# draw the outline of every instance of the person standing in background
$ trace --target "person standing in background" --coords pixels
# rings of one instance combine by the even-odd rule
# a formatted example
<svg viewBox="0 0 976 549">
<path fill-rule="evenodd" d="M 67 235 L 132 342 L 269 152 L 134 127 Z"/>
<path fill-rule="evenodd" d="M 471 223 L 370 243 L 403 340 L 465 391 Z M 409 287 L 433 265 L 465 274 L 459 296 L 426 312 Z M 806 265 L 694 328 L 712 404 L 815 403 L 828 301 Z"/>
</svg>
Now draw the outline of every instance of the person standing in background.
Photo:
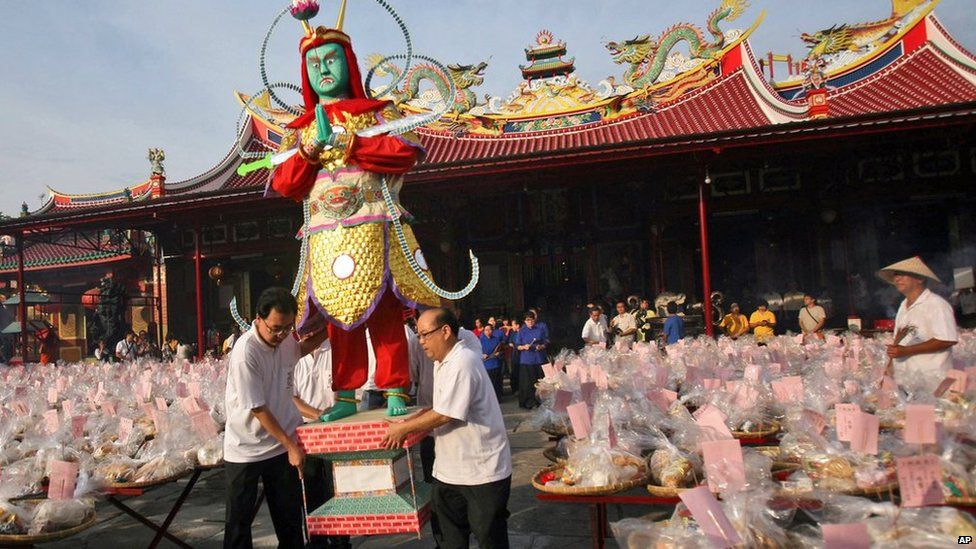
<svg viewBox="0 0 976 549">
<path fill-rule="evenodd" d="M 536 383 L 543 375 L 541 365 L 547 362 L 546 349 L 548 342 L 546 331 L 535 323 L 536 319 L 535 314 L 530 311 L 524 315 L 524 323 L 518 332 L 514 341 L 516 350 L 519 351 L 519 406 L 524 409 L 532 409 L 538 407 L 540 403 L 536 396 Z"/>
<path fill-rule="evenodd" d="M 480 349 L 483 363 L 495 392 L 496 396 L 500 401 L 502 393 L 502 365 L 500 357 L 504 343 L 504 339 L 501 333 L 494 330 L 491 324 L 486 324 L 480 337 L 481 348 Z"/>
<path fill-rule="evenodd" d="M 816 303 L 816 298 L 808 293 L 803 296 L 804 305 L 800 310 L 798 314 L 798 322 L 805 340 L 814 338 L 824 340 L 823 328 L 826 320 L 826 313 L 824 309 Z"/>
</svg>

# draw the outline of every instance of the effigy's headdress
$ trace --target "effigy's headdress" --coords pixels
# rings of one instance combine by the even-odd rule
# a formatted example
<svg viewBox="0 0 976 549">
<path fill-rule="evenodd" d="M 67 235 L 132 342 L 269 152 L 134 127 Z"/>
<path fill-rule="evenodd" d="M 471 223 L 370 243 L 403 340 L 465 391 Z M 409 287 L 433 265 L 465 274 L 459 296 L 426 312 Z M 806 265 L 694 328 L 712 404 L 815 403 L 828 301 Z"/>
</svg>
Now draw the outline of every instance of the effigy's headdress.
<svg viewBox="0 0 976 549">
<path fill-rule="evenodd" d="M 331 29 L 323 26 L 315 28 L 308 22 L 319 13 L 320 7 L 317 0 L 293 0 L 290 10 L 293 17 L 301 22 L 305 31 L 305 38 L 302 44 L 303 50 L 306 45 L 305 41 L 319 41 L 336 42 L 349 45 L 350 39 L 343 31 L 348 0 L 341 0 L 335 25 Z"/>
</svg>

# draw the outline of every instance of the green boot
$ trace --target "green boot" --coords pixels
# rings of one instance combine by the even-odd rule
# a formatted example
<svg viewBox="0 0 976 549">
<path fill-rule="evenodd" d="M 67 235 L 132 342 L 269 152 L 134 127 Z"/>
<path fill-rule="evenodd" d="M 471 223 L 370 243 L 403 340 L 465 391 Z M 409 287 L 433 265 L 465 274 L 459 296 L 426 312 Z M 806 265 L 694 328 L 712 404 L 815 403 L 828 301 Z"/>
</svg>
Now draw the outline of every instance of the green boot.
<svg viewBox="0 0 976 549">
<path fill-rule="evenodd" d="M 358 401 L 355 398 L 355 391 L 339 391 L 336 396 L 336 404 L 318 419 L 324 422 L 330 422 L 354 415 L 357 411 L 357 405 Z"/>
<path fill-rule="evenodd" d="M 388 408 L 387 415 L 391 417 L 406 415 L 407 413 L 407 405 L 409 398 L 405 391 L 407 390 L 400 388 L 386 390 L 384 395 L 387 399 Z"/>
</svg>

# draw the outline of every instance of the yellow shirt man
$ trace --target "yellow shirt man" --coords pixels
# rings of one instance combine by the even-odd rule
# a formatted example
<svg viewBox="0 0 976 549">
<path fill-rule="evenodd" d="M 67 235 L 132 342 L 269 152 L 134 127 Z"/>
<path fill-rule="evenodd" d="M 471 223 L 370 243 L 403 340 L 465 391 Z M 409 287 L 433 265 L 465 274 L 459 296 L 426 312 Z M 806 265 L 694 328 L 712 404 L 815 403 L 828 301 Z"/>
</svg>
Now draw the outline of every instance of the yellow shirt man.
<svg viewBox="0 0 976 549">
<path fill-rule="evenodd" d="M 750 323 L 746 316 L 740 313 L 737 307 L 734 306 L 731 312 L 724 317 L 719 326 L 729 338 L 737 338 L 743 335 L 749 331 Z"/>
<path fill-rule="evenodd" d="M 766 304 L 761 304 L 756 311 L 751 314 L 749 321 L 755 337 L 758 342 L 762 343 L 774 338 L 774 328 L 776 324 L 775 314 L 768 310 Z"/>
</svg>

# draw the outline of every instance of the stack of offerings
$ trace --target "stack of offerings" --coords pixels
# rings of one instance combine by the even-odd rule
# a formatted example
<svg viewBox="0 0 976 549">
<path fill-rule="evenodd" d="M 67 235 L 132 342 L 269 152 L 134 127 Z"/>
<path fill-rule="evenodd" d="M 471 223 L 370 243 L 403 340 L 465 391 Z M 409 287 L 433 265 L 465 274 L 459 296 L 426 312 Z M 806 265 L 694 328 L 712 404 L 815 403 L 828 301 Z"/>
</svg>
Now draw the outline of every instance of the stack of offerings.
<svg viewBox="0 0 976 549">
<path fill-rule="evenodd" d="M 331 489 L 334 496 L 318 509 L 306 509 L 309 535 L 371 535 L 405 533 L 419 533 L 430 516 L 431 491 L 427 483 L 418 481 L 414 465 L 416 460 L 410 449 L 427 436 L 427 432 L 411 434 L 404 442 L 402 449 L 388 450 L 381 446 L 390 426 L 385 420 L 386 409 L 377 409 L 332 422 L 307 424 L 298 428 L 297 435 L 308 459 L 325 460 L 332 471 L 333 485 Z"/>
</svg>

